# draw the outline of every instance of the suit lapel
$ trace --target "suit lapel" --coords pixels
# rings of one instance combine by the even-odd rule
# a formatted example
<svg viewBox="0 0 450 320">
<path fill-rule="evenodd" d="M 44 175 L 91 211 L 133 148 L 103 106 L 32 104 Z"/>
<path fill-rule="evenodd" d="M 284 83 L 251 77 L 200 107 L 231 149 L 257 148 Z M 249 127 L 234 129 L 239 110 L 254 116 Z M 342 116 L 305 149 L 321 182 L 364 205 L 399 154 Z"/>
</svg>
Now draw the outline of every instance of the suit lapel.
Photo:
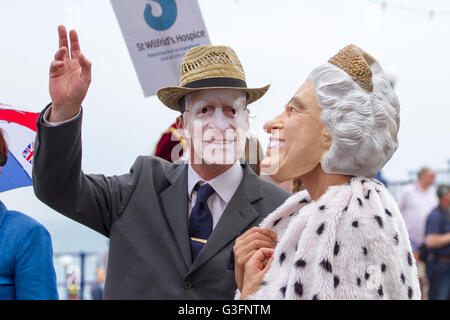
<svg viewBox="0 0 450 320">
<path fill-rule="evenodd" d="M 252 222 L 261 214 L 251 205 L 262 198 L 262 186 L 258 176 L 253 172 L 247 164 L 244 165 L 244 175 L 240 185 L 234 194 L 207 242 L 200 252 L 197 258 L 192 265 L 187 275 L 188 275 L 200 267 L 215 255 L 225 246 L 232 241 Z"/>
<path fill-rule="evenodd" d="M 188 206 L 187 171 L 187 164 L 179 165 L 174 171 L 167 175 L 167 177 L 171 184 L 171 185 L 159 194 L 164 208 L 167 219 L 180 250 L 187 268 L 191 266 L 192 262 L 190 244 L 188 230 Z"/>
</svg>

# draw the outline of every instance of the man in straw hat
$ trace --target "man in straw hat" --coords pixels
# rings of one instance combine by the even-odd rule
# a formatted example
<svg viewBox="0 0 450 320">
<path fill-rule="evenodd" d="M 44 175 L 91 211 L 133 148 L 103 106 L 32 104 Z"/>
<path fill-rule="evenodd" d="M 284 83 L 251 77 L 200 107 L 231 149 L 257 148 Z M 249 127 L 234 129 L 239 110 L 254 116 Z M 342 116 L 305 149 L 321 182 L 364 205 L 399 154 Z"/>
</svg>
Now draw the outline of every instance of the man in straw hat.
<svg viewBox="0 0 450 320">
<path fill-rule="evenodd" d="M 60 46 L 50 67 L 50 93 L 52 101 L 39 116 L 33 176 L 33 184 L 36 196 L 52 208 L 110 238 L 109 260 L 104 295 L 104 299 L 231 299 L 236 289 L 232 248 L 236 237 L 258 223 L 288 197 L 288 193 L 274 185 L 261 180 L 249 167 L 247 163 L 240 164 L 237 156 L 242 148 L 241 143 L 248 127 L 248 104 L 260 98 L 269 88 L 251 89 L 246 87 L 244 71 L 232 48 L 221 46 L 203 46 L 189 50 L 183 61 L 179 87 L 162 88 L 157 95 L 167 107 L 182 112 L 177 121 L 177 128 L 190 147 L 190 164 L 171 163 L 154 156 L 138 157 L 129 173 L 120 176 L 86 175 L 81 170 L 81 136 L 82 104 L 91 80 L 91 64 L 81 53 L 76 32 L 70 31 L 70 53 L 66 29 L 61 25 L 58 29 Z M 252 251 L 261 246 L 274 246 L 273 233 L 254 228 L 254 241 L 245 250 Z"/>
</svg>

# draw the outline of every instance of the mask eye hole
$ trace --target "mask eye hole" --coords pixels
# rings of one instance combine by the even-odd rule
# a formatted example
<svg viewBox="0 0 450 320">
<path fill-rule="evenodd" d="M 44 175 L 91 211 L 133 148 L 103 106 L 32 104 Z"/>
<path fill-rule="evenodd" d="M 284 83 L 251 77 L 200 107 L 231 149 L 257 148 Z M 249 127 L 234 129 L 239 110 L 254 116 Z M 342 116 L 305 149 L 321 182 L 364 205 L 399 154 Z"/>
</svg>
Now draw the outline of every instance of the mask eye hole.
<svg viewBox="0 0 450 320">
<path fill-rule="evenodd" d="M 224 114 L 231 116 L 237 115 L 236 114 L 236 109 L 230 106 L 224 106 L 223 109 Z"/>
<path fill-rule="evenodd" d="M 197 112 L 199 114 L 204 115 L 213 114 L 215 110 L 216 109 L 212 106 L 206 105 L 204 106 L 199 108 Z"/>
</svg>

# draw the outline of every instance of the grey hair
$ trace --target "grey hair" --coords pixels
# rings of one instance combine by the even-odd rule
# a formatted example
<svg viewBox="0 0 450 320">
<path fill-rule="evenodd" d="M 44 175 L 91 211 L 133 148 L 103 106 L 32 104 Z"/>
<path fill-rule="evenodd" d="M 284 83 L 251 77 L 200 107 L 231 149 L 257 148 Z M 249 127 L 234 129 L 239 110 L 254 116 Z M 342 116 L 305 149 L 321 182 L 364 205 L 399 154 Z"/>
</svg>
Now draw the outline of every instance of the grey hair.
<svg viewBox="0 0 450 320">
<path fill-rule="evenodd" d="M 322 120 L 328 129 L 332 137 L 332 144 L 329 150 L 322 157 L 321 164 L 324 171 L 330 174 L 340 174 L 369 177 L 375 176 L 391 157 L 398 147 L 398 133 L 400 121 L 399 110 L 399 101 L 391 85 L 377 61 L 371 65 L 373 87 L 373 91 L 369 92 L 362 88 L 344 71 L 330 63 L 326 63 L 314 69 L 307 78 L 312 81 L 322 112 Z"/>
</svg>

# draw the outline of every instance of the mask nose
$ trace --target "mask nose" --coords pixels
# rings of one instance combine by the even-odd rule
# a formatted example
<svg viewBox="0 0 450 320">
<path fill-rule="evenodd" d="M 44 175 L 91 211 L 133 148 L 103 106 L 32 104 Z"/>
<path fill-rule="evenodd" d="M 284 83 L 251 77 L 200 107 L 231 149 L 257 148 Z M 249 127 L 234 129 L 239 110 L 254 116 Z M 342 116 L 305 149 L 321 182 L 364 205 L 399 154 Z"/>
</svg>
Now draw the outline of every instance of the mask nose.
<svg viewBox="0 0 450 320">
<path fill-rule="evenodd" d="M 263 127 L 266 132 L 270 134 L 271 132 L 272 134 L 272 130 L 282 129 L 284 126 L 282 119 L 282 115 L 280 115 L 275 118 L 266 122 Z"/>
<path fill-rule="evenodd" d="M 222 108 L 216 108 L 216 109 L 212 118 L 212 120 L 209 124 L 211 128 L 220 130 L 224 133 L 226 129 L 230 129 L 233 127 L 231 127 L 229 119 L 227 118 L 223 112 Z"/>
</svg>

